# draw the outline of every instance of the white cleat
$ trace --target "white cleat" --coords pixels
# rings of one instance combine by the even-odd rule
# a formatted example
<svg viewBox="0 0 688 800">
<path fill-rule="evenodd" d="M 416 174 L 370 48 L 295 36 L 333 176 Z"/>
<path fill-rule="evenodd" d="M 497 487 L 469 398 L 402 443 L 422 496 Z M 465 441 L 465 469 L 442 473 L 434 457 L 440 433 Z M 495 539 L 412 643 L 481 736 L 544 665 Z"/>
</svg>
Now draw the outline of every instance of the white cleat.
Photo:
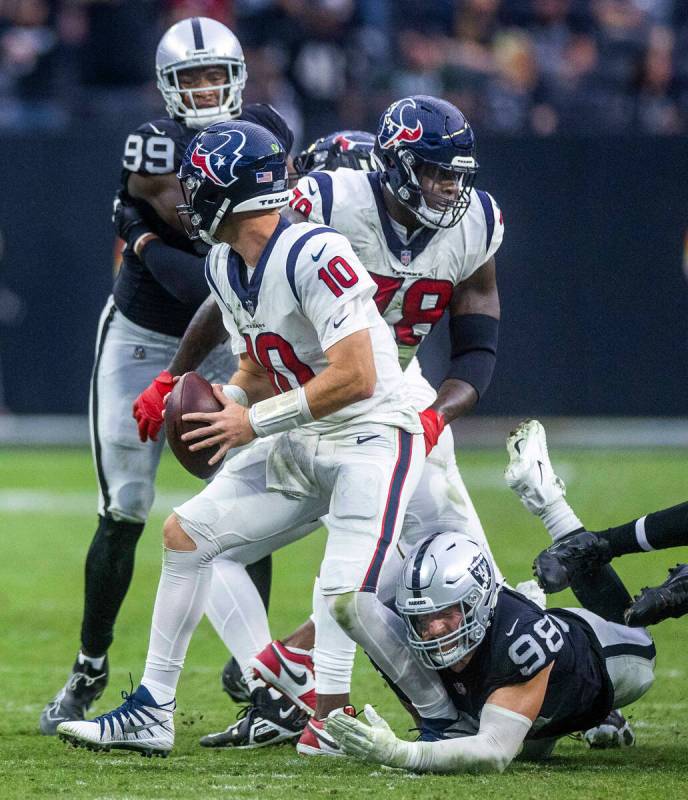
<svg viewBox="0 0 688 800">
<path fill-rule="evenodd" d="M 548 453 L 545 430 L 538 420 L 528 420 L 519 424 L 516 429 L 509 434 L 506 444 L 509 462 L 504 474 L 507 485 L 516 493 L 523 504 L 532 514 L 539 515 L 550 505 L 566 495 L 565 483 L 554 473 Z"/>
<path fill-rule="evenodd" d="M 130 695 L 122 693 L 125 701 L 121 706 L 114 710 L 88 721 L 71 721 L 59 723 L 57 730 L 60 739 L 76 747 L 83 747 L 93 751 L 109 751 L 115 749 L 129 750 L 138 752 L 143 756 L 156 756 L 167 757 L 174 744 L 174 730 L 173 713 L 176 705 L 174 701 L 162 706 L 157 705 L 146 688 L 140 685 L 135 693 Z"/>
</svg>

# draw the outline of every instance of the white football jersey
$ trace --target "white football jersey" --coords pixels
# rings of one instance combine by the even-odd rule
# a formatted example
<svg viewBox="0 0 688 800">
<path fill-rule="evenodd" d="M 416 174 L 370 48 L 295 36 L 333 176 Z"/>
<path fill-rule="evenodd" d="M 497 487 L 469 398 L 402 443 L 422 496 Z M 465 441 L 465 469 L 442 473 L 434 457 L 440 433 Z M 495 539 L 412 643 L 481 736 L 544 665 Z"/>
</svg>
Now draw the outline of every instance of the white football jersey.
<svg viewBox="0 0 688 800">
<path fill-rule="evenodd" d="M 377 374 L 376 388 L 372 397 L 352 404 L 306 426 L 319 432 L 329 432 L 356 422 L 389 424 L 414 433 L 423 432 L 418 417 L 403 389 L 404 381 L 392 335 L 373 302 L 376 287 L 344 236 L 328 227 L 309 223 L 291 224 L 282 219 L 265 248 L 249 280 L 244 260 L 226 244 L 213 246 L 206 260 L 206 279 L 221 310 L 234 354 L 247 353 L 252 360 L 266 369 L 278 394 L 305 384 L 329 365 L 324 352 L 342 339 L 360 330 L 369 329 Z"/>
<path fill-rule="evenodd" d="M 290 206 L 314 222 L 330 225 L 346 237 L 377 286 L 374 298 L 380 312 L 392 331 L 399 350 L 400 364 L 407 369 L 407 382 L 413 393 L 413 401 L 418 409 L 433 403 L 436 394 L 421 374 L 414 357 L 419 345 L 448 307 L 455 287 L 470 276 L 497 251 L 502 241 L 504 229 L 501 211 L 488 192 L 472 189 L 470 207 L 455 227 L 444 229 L 422 228 L 406 245 L 397 235 L 384 206 L 383 191 L 379 174 L 341 168 L 334 172 L 314 172 L 300 179 L 293 193 Z"/>
</svg>

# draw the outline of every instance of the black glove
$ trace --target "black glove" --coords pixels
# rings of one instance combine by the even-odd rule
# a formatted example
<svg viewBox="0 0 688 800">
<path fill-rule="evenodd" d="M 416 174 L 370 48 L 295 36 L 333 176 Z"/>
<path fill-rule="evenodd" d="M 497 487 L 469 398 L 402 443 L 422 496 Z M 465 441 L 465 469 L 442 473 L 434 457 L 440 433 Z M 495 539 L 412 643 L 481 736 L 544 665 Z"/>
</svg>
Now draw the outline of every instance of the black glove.
<svg viewBox="0 0 688 800">
<path fill-rule="evenodd" d="M 112 221 L 117 235 L 126 242 L 127 245 L 133 252 L 134 244 L 139 237 L 146 233 L 152 233 L 149 225 L 143 218 L 137 206 L 129 202 L 118 192 L 113 201 Z"/>
</svg>

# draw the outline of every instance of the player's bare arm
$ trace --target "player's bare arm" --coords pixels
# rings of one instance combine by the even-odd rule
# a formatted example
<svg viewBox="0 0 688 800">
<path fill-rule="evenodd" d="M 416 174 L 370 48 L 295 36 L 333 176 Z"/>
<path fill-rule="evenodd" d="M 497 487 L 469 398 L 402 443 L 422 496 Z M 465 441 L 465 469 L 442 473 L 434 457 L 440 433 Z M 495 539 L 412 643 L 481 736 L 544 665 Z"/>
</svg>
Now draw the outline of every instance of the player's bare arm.
<svg viewBox="0 0 688 800">
<path fill-rule="evenodd" d="M 176 211 L 176 206 L 183 201 L 178 179 L 175 173 L 170 173 L 159 175 L 144 175 L 133 173 L 128 176 L 127 190 L 132 198 L 144 201 L 150 205 L 161 219 L 179 232 L 185 233 Z"/>
<path fill-rule="evenodd" d="M 210 295 L 201 305 L 196 312 L 185 332 L 174 356 L 168 367 L 168 372 L 173 376 L 178 376 L 197 368 L 212 350 L 227 339 L 227 331 L 223 324 L 220 310 L 214 298 Z"/>
<path fill-rule="evenodd" d="M 491 257 L 483 266 L 455 288 L 450 308 L 451 326 L 452 362 L 460 373 L 464 370 L 458 362 L 463 357 L 469 356 L 474 363 L 470 365 L 470 377 L 482 384 L 478 387 L 465 379 L 448 376 L 439 387 L 437 400 L 430 407 L 443 415 L 447 423 L 469 412 L 478 402 L 481 389 L 491 376 L 491 368 L 494 364 L 494 351 L 490 349 L 496 346 L 496 334 L 498 321 L 500 317 L 500 306 L 496 278 L 495 258 Z"/>
</svg>

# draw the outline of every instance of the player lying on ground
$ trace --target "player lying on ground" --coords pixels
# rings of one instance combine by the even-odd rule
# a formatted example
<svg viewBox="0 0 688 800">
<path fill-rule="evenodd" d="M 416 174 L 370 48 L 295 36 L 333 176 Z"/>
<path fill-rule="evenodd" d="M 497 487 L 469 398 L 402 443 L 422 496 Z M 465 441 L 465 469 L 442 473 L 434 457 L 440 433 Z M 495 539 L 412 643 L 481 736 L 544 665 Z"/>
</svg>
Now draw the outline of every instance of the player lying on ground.
<svg viewBox="0 0 688 800">
<path fill-rule="evenodd" d="M 492 562 L 479 546 L 457 533 L 439 533 L 418 545 L 406 558 L 398 580 L 395 605 L 406 624 L 408 644 L 454 702 L 457 714 L 442 726 L 425 727 L 418 742 L 400 741 L 381 717 L 369 706 L 365 708 L 369 725 L 337 711 L 327 719 L 326 728 L 348 754 L 372 761 L 422 772 L 503 771 L 522 749 L 534 758 L 549 755 L 558 737 L 600 724 L 613 710 L 638 700 L 654 681 L 655 648 L 647 631 L 618 624 L 587 609 L 541 609 L 521 595 L 495 583 Z M 511 450 L 510 472 L 521 477 L 516 491 L 523 497 L 538 492 L 542 483 L 536 461 L 554 478 L 544 442 L 530 441 L 529 431 L 520 431 L 523 447 Z M 581 527 L 572 511 L 560 506 L 560 525 Z M 595 595 L 595 584 L 589 588 L 598 608 L 608 597 Z M 620 617 L 624 606 L 609 609 L 609 616 Z"/>
<path fill-rule="evenodd" d="M 163 567 L 154 610 L 146 668 L 140 686 L 120 707 L 89 722 L 62 722 L 57 731 L 65 740 L 97 750 L 114 748 L 138 751 L 146 755 L 167 755 L 174 744 L 175 693 L 189 643 L 206 605 L 212 559 L 232 548 L 252 548 L 254 561 L 289 540 L 290 532 L 327 513 L 328 541 L 320 572 L 321 591 L 349 634 L 386 667 L 405 655 L 402 643 L 377 629 L 390 612 L 377 598 L 378 581 L 388 550 L 395 548 L 407 504 L 424 468 L 425 448 L 419 416 L 406 396 L 394 342 L 373 301 L 375 286 L 344 237 L 329 228 L 308 223 L 292 225 L 279 217 L 279 208 L 288 202 L 286 155 L 275 137 L 255 124 L 235 121 L 211 126 L 194 139 L 185 153 L 179 177 L 188 202 L 180 211 L 198 235 L 213 246 L 205 266 L 209 284 L 219 306 L 240 366 L 229 385 L 215 390 L 222 412 L 186 414 L 185 420 L 209 423 L 183 436 L 192 451 L 219 447 L 208 463 L 220 463 L 230 449 L 261 438 L 257 444 L 225 462 L 209 487 L 177 509 L 165 522 Z M 338 281 L 339 292 L 335 297 L 320 272 Z"/>
<path fill-rule="evenodd" d="M 91 438 L 99 489 L 98 526 L 86 557 L 84 607 L 80 638 L 80 651 L 66 684 L 41 712 L 40 727 L 43 734 L 54 734 L 60 721 L 83 718 L 90 705 L 101 695 L 108 681 L 107 653 L 112 642 L 115 623 L 133 575 L 135 551 L 154 498 L 154 481 L 164 442 L 151 428 L 142 431 L 154 441 L 140 442 L 131 418 L 132 402 L 138 416 L 149 401 L 170 391 L 173 378 L 160 372 L 170 360 L 189 321 L 209 292 L 203 269 L 207 246 L 189 241 L 177 217 L 176 205 L 183 200 L 176 174 L 186 147 L 198 130 L 214 122 L 240 117 L 269 127 L 288 152 L 293 138 L 284 120 L 267 104 L 251 104 L 242 108 L 242 90 L 247 79 L 241 46 L 232 32 L 216 20 L 195 17 L 177 22 L 162 36 L 155 55 L 158 82 L 169 116 L 146 122 L 128 136 L 124 150 L 120 196 L 113 219 L 118 234 L 125 242 L 122 263 L 112 293 L 101 315 L 90 395 Z M 197 367 L 209 379 L 223 382 L 235 366 L 229 349 L 220 343 Z M 266 599 L 270 575 L 270 560 L 251 567 Z M 158 375 L 148 397 L 136 397 Z M 253 588 L 251 580 L 244 574 L 248 592 Z M 242 591 L 236 580 L 235 591 Z"/>
<path fill-rule="evenodd" d="M 428 457 L 421 482 L 410 503 L 404 525 L 403 544 L 405 550 L 437 528 L 465 530 L 485 542 L 484 533 L 456 465 L 452 435 L 445 423 L 470 411 L 488 387 L 496 357 L 499 309 L 494 256 L 503 238 L 502 214 L 489 193 L 472 188 L 477 168 L 474 133 L 459 110 L 438 98 L 419 96 L 400 99 L 382 114 L 374 148 L 379 171 L 371 174 L 347 169 L 316 171 L 300 181 L 292 198 L 289 219 L 329 224 L 348 237 L 377 285 L 375 300 L 397 343 L 411 399 L 423 416 L 429 449 L 438 442 Z M 336 745 L 323 733 L 320 721 L 333 708 L 348 702 L 355 647 L 333 622 L 317 585 L 313 602 L 318 641 L 315 679 L 309 653 L 314 641 L 313 625 L 306 624 L 285 646 L 278 642 L 253 652 L 255 668 L 300 706 L 316 712 L 298 745 L 300 753 L 337 753 Z M 451 361 L 447 366 L 447 376 L 437 395 L 422 375 L 414 353 L 446 308 L 450 310 Z M 254 628 L 243 638 L 252 647 L 267 626 L 267 619 L 259 626 L 257 616 L 263 613 L 248 595 L 230 594 L 214 581 L 210 599 L 223 618 L 254 620 Z M 254 708 L 238 723 L 202 742 L 218 746 L 245 745 L 252 724 L 263 729 L 271 723 L 269 708 Z M 192 369 L 199 354 L 196 344 L 191 350 L 194 358 L 176 362 L 175 370 Z M 235 652 L 247 653 L 248 647 L 231 646 L 236 628 L 224 632 L 225 643 Z M 195 320 L 188 333 L 196 343 L 202 341 L 202 325 Z M 430 702 L 421 711 L 427 716 L 443 713 Z M 335 297 L 339 290 L 333 277 L 324 273 Z M 215 565 L 216 575 L 230 566 L 222 559 Z M 199 352 L 206 352 L 215 341 L 210 338 Z M 241 603 L 242 613 L 236 614 L 236 602 Z M 213 321 L 205 321 L 212 334 Z M 218 318 L 218 308 L 208 309 Z"/>
<path fill-rule="evenodd" d="M 569 586 L 576 587 L 598 580 L 600 573 L 612 559 L 628 553 L 655 550 L 688 545 L 688 503 L 684 503 L 646 515 L 627 523 L 598 532 L 587 531 L 581 526 L 571 534 L 566 532 L 567 526 L 554 524 L 560 511 L 551 509 L 565 506 L 563 482 L 549 480 L 546 491 L 535 485 L 533 494 L 525 493 L 521 497 L 527 508 L 541 515 L 545 507 L 554 544 L 539 554 L 534 563 L 535 573 L 541 586 L 549 593 L 558 592 Z M 638 597 L 624 609 L 625 624 L 636 626 L 655 624 L 667 618 L 684 616 L 688 611 L 688 564 L 680 564 L 669 571 L 669 577 L 660 587 L 644 588 Z M 543 446 L 538 440 L 544 441 L 544 432 L 538 421 L 532 420 L 521 425 L 510 438 L 510 447 L 532 443 L 540 450 Z M 507 471 L 507 480 L 514 486 L 519 483 L 520 477 L 516 469 Z"/>
</svg>

